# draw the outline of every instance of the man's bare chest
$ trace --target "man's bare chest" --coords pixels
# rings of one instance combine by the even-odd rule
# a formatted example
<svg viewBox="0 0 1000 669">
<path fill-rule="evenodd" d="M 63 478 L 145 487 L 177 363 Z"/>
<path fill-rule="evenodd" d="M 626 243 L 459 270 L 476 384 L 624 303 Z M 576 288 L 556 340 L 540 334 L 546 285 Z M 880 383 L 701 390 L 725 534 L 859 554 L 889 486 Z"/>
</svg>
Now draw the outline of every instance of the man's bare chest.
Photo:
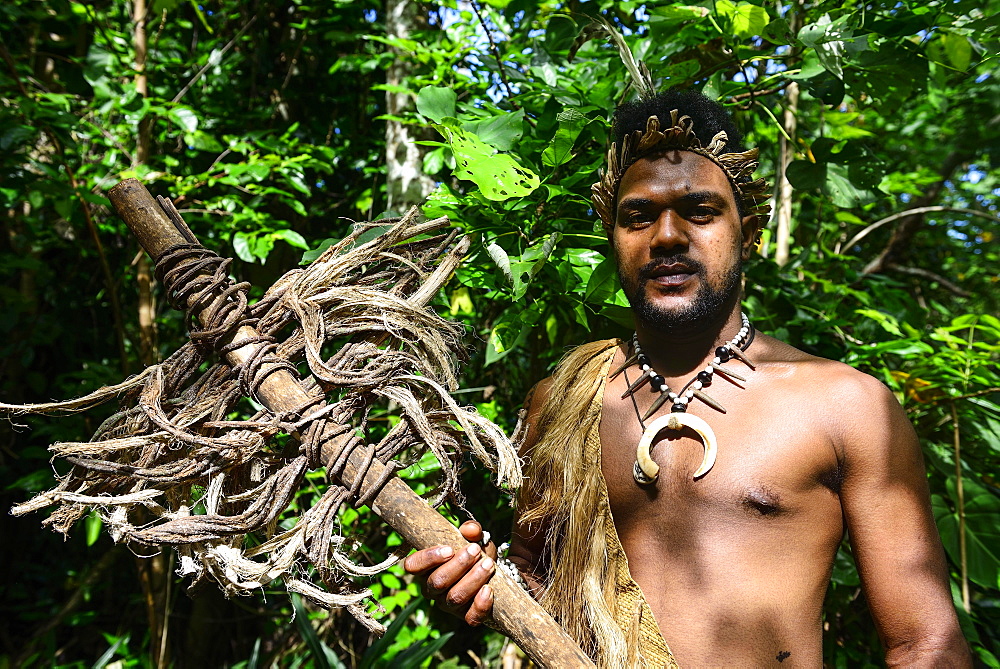
<svg viewBox="0 0 1000 669">
<path fill-rule="evenodd" d="M 621 399 L 626 380 L 615 379 L 606 386 L 600 427 L 602 467 L 616 524 L 654 520 L 660 526 L 684 521 L 693 514 L 729 520 L 734 526 L 785 520 L 798 517 L 839 519 L 839 487 L 842 468 L 834 445 L 816 418 L 815 399 L 757 380 L 740 387 L 725 387 L 715 393 L 728 409 L 724 414 L 697 402 L 688 411 L 704 420 L 713 434 L 718 449 L 711 471 L 695 479 L 694 474 L 705 459 L 705 439 L 691 428 L 661 430 L 652 440 L 650 454 L 660 471 L 656 482 L 645 486 L 634 481 L 633 470 L 640 438 L 653 419 L 639 420 L 652 400 L 643 389 L 634 398 Z"/>
</svg>

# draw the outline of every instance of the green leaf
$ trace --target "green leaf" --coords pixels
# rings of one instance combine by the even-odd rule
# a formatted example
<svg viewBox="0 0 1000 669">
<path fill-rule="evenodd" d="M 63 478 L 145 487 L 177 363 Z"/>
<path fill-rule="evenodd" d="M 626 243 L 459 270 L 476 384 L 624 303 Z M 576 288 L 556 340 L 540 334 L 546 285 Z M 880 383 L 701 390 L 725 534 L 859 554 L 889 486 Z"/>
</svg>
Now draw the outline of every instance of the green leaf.
<svg viewBox="0 0 1000 669">
<path fill-rule="evenodd" d="M 898 325 L 897 319 L 892 316 L 873 309 L 858 309 L 854 312 L 859 315 L 873 320 L 889 333 L 902 338 L 903 334 Z"/>
<path fill-rule="evenodd" d="M 522 136 L 523 129 L 524 111 L 519 110 L 515 112 L 500 115 L 463 127 L 463 129 L 473 132 L 480 140 L 502 151 L 509 151 Z"/>
<path fill-rule="evenodd" d="M 554 167 L 569 161 L 573 156 L 572 149 L 582 130 L 590 121 L 585 115 L 573 108 L 567 107 L 557 115 L 559 125 L 554 137 L 542 153 L 542 161 L 545 166 Z"/>
<path fill-rule="evenodd" d="M 441 123 L 444 118 L 455 116 L 457 97 L 455 91 L 446 87 L 424 86 L 418 93 L 416 103 L 417 111 L 436 123 Z"/>
<path fill-rule="evenodd" d="M 969 40 L 965 36 L 952 33 L 945 33 L 941 37 L 944 50 L 950 62 L 957 70 L 964 71 L 968 69 L 971 60 L 972 50 Z"/>
<path fill-rule="evenodd" d="M 699 20 L 709 15 L 710 11 L 705 7 L 668 5 L 670 6 L 654 6 L 648 10 L 652 21 L 658 20 L 675 21 Z"/>
<path fill-rule="evenodd" d="M 826 165 L 822 163 L 815 163 L 805 160 L 795 160 L 790 163 L 786 169 L 786 177 L 793 188 L 800 190 L 809 190 L 822 188 L 826 181 Z"/>
<path fill-rule="evenodd" d="M 185 143 L 197 150 L 213 152 L 221 152 L 223 149 L 222 145 L 212 136 L 202 131 L 195 131 L 194 133 L 185 133 Z"/>
<path fill-rule="evenodd" d="M 836 22 L 831 20 L 829 14 L 825 14 L 814 23 L 805 26 L 799 31 L 798 38 L 805 46 L 813 49 L 823 67 L 838 78 L 843 79 L 842 59 L 846 51 L 844 39 L 853 39 L 853 32 L 846 27 L 847 16 L 839 18 Z"/>
<path fill-rule="evenodd" d="M 308 648 L 317 669 L 331 669 L 328 654 L 329 649 L 318 636 L 310 621 L 300 595 L 293 592 L 291 596 L 295 621 L 300 633 Z"/>
<path fill-rule="evenodd" d="M 186 132 L 191 133 L 198 129 L 199 121 L 197 116 L 190 108 L 184 107 L 175 107 L 168 110 L 167 114 L 169 119 L 171 120 Z"/>
<path fill-rule="evenodd" d="M 504 249 L 498 245 L 494 240 L 487 245 L 487 252 L 501 270 L 509 282 L 513 283 L 514 279 L 511 268 L 511 263 L 509 257 Z"/>
<path fill-rule="evenodd" d="M 827 179 L 823 190 L 831 197 L 833 203 L 838 207 L 851 208 L 862 206 L 875 200 L 875 194 L 870 190 L 858 187 L 852 182 L 850 169 L 844 165 L 830 164 L 827 167 Z"/>
<path fill-rule="evenodd" d="M 456 127 L 435 124 L 436 128 L 448 139 L 456 159 L 457 166 L 455 172 L 456 177 L 473 181 L 480 189 L 483 196 L 492 201 L 505 201 L 512 198 L 528 195 L 538 187 L 540 179 L 534 172 L 517 164 L 510 155 L 494 153 L 494 149 L 474 135 Z"/>
<path fill-rule="evenodd" d="M 615 293 L 618 288 L 616 264 L 612 256 L 608 256 L 592 272 L 585 291 L 585 301 L 593 303 L 602 304 L 608 301 Z"/>
<path fill-rule="evenodd" d="M 736 7 L 730 18 L 734 34 L 738 37 L 745 38 L 760 35 L 771 19 L 764 8 L 750 3 L 741 2 Z"/>
<path fill-rule="evenodd" d="M 411 615 L 424 600 L 419 598 L 414 600 L 402 610 L 388 626 L 382 636 L 374 641 L 362 657 L 358 665 L 358 669 L 372 669 L 378 660 L 380 660 L 400 633 Z"/>
<path fill-rule="evenodd" d="M 95 544 L 99 537 L 103 523 L 96 511 L 91 511 L 86 520 L 86 542 L 87 546 L 91 546 Z"/>
<path fill-rule="evenodd" d="M 238 232 L 233 235 L 232 243 L 235 252 L 240 259 L 251 264 L 255 261 L 254 255 L 251 250 L 250 243 L 250 239 L 248 234 L 243 232 Z"/>
<path fill-rule="evenodd" d="M 980 586 L 996 589 L 1000 583 L 1000 498 L 968 476 L 963 479 L 966 525 L 966 550 L 969 579 Z M 955 564 L 960 564 L 959 527 L 958 516 L 940 495 L 932 495 L 932 506 L 946 552 Z M 956 481 L 953 476 L 946 483 L 953 505 L 957 499 Z"/>
<path fill-rule="evenodd" d="M 785 18 L 779 18 L 769 22 L 762 32 L 760 36 L 775 45 L 780 45 L 793 44 L 796 40 L 794 35 L 791 31 L 788 22 Z"/>
<path fill-rule="evenodd" d="M 553 14 L 546 25 L 543 40 L 543 45 L 546 51 L 552 53 L 564 51 L 570 49 L 579 31 L 576 22 L 570 17 L 563 14 Z"/>
<path fill-rule="evenodd" d="M 425 640 L 418 641 L 394 657 L 392 664 L 400 669 L 417 669 L 422 665 L 424 661 L 432 656 L 448 642 L 454 634 L 454 632 L 449 632 L 429 642 Z"/>
<path fill-rule="evenodd" d="M 266 260 L 274 246 L 275 238 L 273 234 L 258 234 L 249 237 L 251 251 L 254 256 L 260 259 L 263 264 Z"/>
<path fill-rule="evenodd" d="M 806 87 L 810 94 L 827 105 L 834 106 L 840 105 L 846 93 L 846 89 L 844 81 L 836 76 L 827 72 L 824 69 L 823 74 L 805 80 Z"/>
<path fill-rule="evenodd" d="M 281 229 L 271 233 L 272 238 L 280 239 L 295 247 L 308 250 L 309 248 L 308 244 L 302 235 L 290 229 Z"/>
<path fill-rule="evenodd" d="M 849 168 L 845 166 L 831 163 L 814 163 L 803 160 L 794 160 L 786 170 L 786 176 L 793 187 L 800 190 L 819 189 L 831 198 L 834 204 L 840 207 L 849 208 L 860 206 L 869 203 L 875 199 L 874 193 L 869 190 L 856 187 L 851 181 Z"/>
<path fill-rule="evenodd" d="M 715 5 L 715 9 L 723 18 L 730 19 L 735 14 L 736 8 L 736 4 L 728 0 L 716 0 Z"/>
<path fill-rule="evenodd" d="M 36 130 L 30 126 L 24 125 L 11 125 L 3 130 L 0 134 L 0 150 L 7 151 L 20 145 L 25 143 L 36 135 Z"/>
<path fill-rule="evenodd" d="M 701 70 L 701 66 L 698 60 L 694 59 L 688 59 L 669 66 L 666 76 L 671 79 L 681 81 L 695 78 Z"/>
</svg>

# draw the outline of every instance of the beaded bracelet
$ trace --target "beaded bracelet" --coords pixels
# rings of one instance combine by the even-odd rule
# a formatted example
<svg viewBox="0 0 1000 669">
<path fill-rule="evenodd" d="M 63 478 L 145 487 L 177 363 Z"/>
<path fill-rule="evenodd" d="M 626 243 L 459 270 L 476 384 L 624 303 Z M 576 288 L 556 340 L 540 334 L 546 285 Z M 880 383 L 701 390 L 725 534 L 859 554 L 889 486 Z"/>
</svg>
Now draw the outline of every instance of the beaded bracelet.
<svg viewBox="0 0 1000 669">
<path fill-rule="evenodd" d="M 499 569 L 527 592 L 531 592 L 528 584 L 514 563 L 506 557 L 499 557 L 499 554 L 505 553 L 509 547 L 509 543 L 503 543 L 498 550 L 498 558 L 494 561 Z"/>
</svg>

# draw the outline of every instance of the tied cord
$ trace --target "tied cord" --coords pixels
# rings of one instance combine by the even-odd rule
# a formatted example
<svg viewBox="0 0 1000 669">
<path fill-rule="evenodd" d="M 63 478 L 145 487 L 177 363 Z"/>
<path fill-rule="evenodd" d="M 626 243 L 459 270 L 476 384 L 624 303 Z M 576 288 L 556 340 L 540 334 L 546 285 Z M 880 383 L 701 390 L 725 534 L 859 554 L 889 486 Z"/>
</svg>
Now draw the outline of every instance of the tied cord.
<svg viewBox="0 0 1000 669">
<path fill-rule="evenodd" d="M 279 344 L 274 336 L 260 334 L 223 344 L 243 326 L 254 327 L 260 320 L 260 314 L 265 313 L 280 299 L 281 293 L 274 294 L 250 307 L 247 298 L 249 282 L 232 283 L 227 274 L 233 259 L 223 258 L 195 242 L 170 246 L 155 263 L 155 277 L 164 285 L 170 305 L 184 312 L 190 329 L 189 336 L 204 358 L 210 350 L 222 355 L 251 345 L 260 344 L 244 363 L 231 367 L 238 376 L 241 393 L 263 404 L 258 395 L 259 387 L 267 377 L 283 368 L 299 380 L 298 370 L 291 362 L 274 354 Z M 329 425 L 323 419 L 330 411 L 324 410 L 306 415 L 309 410 L 324 402 L 322 394 L 316 396 L 278 417 L 278 427 L 291 433 L 301 433 L 302 449 L 308 457 L 308 469 L 315 469 L 322 465 L 322 444 L 331 442 L 338 445 L 327 461 L 328 476 L 342 480 L 344 468 L 356 449 L 363 448 L 364 460 L 353 481 L 345 486 L 347 493 L 339 502 L 351 499 L 355 508 L 371 504 L 389 479 L 407 465 L 392 459 L 362 495 L 358 494 L 376 456 L 376 446 L 362 444 L 362 440 L 356 436 L 339 440 L 350 428 L 341 424 Z M 203 326 L 199 324 L 199 317 L 208 322 Z M 336 514 L 339 503 L 330 512 Z M 210 307 L 208 314 L 200 313 Z"/>
</svg>

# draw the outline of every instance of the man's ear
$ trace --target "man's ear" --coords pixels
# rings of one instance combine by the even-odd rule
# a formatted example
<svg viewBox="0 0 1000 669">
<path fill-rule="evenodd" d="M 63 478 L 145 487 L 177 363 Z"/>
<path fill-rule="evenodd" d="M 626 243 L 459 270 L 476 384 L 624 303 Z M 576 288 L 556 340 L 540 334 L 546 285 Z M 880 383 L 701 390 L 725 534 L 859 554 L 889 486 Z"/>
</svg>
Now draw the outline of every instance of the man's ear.
<svg viewBox="0 0 1000 669">
<path fill-rule="evenodd" d="M 757 215 L 752 214 L 741 218 L 741 225 L 742 238 L 741 247 L 741 256 L 743 261 L 747 261 L 751 256 L 752 252 L 758 241 L 758 235 L 760 231 L 759 220 Z"/>
</svg>

